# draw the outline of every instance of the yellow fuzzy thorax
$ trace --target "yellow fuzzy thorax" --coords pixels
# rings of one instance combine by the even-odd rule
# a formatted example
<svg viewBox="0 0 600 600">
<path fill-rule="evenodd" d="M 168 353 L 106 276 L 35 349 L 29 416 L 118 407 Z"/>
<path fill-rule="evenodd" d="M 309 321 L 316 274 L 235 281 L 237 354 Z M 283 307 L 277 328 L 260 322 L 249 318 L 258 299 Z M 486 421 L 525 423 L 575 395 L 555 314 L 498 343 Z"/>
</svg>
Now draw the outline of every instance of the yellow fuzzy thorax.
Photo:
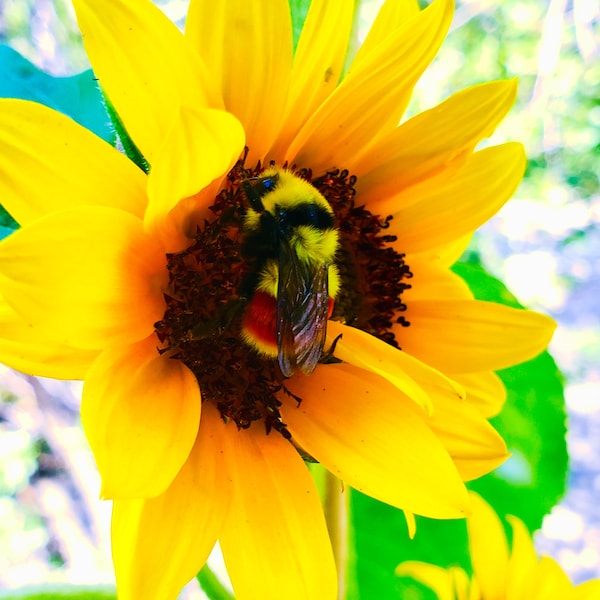
<svg viewBox="0 0 600 600">
<path fill-rule="evenodd" d="M 277 216 L 277 210 L 290 210 L 301 204 L 311 203 L 316 205 L 333 216 L 333 210 L 325 198 L 307 181 L 286 170 L 278 168 L 272 168 L 265 171 L 261 176 L 266 178 L 278 176 L 278 183 L 274 190 L 264 195 L 261 199 L 265 211 Z M 295 228 L 290 238 L 290 242 L 299 259 L 308 262 L 309 261 L 331 263 L 338 246 L 338 232 L 334 228 L 325 230 L 307 225 L 300 225 Z M 260 228 L 260 220 L 261 214 L 252 208 L 248 208 L 245 216 L 244 227 L 249 230 L 256 230 Z"/>
<path fill-rule="evenodd" d="M 259 281 L 257 289 L 266 293 L 277 298 L 278 282 L 278 266 L 276 261 L 268 261 L 260 274 Z M 328 296 L 335 299 L 340 289 L 340 280 L 338 270 L 334 264 L 328 265 Z"/>
<path fill-rule="evenodd" d="M 314 186 L 307 181 L 284 169 L 274 167 L 266 170 L 260 175 L 261 178 L 278 177 L 278 185 L 261 199 L 265 210 L 274 214 L 275 205 L 285 209 L 292 208 L 301 203 L 311 202 L 317 204 L 326 211 L 333 215 L 333 210 L 327 201 Z M 256 215 L 256 211 L 251 211 Z"/>
</svg>

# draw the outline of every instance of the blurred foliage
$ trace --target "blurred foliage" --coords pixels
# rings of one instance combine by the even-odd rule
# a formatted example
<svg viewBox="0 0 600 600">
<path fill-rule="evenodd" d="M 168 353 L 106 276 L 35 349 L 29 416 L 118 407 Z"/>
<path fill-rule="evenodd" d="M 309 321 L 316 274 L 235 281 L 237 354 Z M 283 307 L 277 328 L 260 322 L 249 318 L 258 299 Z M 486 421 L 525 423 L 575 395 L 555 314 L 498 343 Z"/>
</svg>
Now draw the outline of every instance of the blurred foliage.
<svg viewBox="0 0 600 600">
<path fill-rule="evenodd" d="M 483 497 L 502 518 L 507 514 L 518 516 L 532 532 L 540 527 L 542 519 L 565 493 L 568 460 L 565 437 L 566 427 L 562 377 L 551 357 L 545 352 L 538 358 L 502 371 L 500 375 L 508 391 L 508 397 L 501 413 L 491 421 L 506 441 L 512 456 L 496 471 L 468 484 Z M 441 521 L 417 517 L 417 532 L 413 540 L 409 539 L 405 518 L 401 511 L 351 490 L 352 549 L 349 572 L 351 577 L 349 598 L 353 600 L 396 600 L 400 598 L 428 600 L 432 593 L 408 578 L 396 578 L 394 568 L 403 560 L 418 560 L 446 567 L 459 564 L 467 573 L 471 571 L 465 520 Z M 479 264 L 462 262 L 455 265 L 455 271 L 465 279 L 477 298 L 517 307 L 521 306 L 501 282 L 490 276 Z M 506 527 L 508 537 L 511 531 Z"/>
<path fill-rule="evenodd" d="M 520 194 L 546 200 L 548 190 L 558 187 L 578 197 L 589 198 L 598 194 L 600 187 L 597 165 L 600 152 L 600 60 L 600 19 L 598 3 L 576 0 L 569 2 L 552 0 L 458 1 L 453 27 L 438 57 L 419 84 L 417 90 L 420 105 L 450 94 L 469 85 L 495 79 L 519 78 L 519 93 L 516 107 L 500 127 L 495 139 L 518 139 L 525 144 L 529 158 L 528 171 Z"/>
<path fill-rule="evenodd" d="M 17 98 L 37 102 L 67 115 L 109 143 L 114 144 L 115 136 L 105 109 L 102 95 L 92 71 L 88 70 L 70 77 L 54 77 L 42 71 L 9 46 L 0 45 L 0 98 Z"/>
<path fill-rule="evenodd" d="M 50 586 L 46 586 L 42 589 L 38 588 L 25 588 L 21 590 L 4 593 L 0 593 L 0 600 L 116 600 L 116 594 L 114 590 L 102 588 L 69 586 L 56 587 Z"/>
</svg>

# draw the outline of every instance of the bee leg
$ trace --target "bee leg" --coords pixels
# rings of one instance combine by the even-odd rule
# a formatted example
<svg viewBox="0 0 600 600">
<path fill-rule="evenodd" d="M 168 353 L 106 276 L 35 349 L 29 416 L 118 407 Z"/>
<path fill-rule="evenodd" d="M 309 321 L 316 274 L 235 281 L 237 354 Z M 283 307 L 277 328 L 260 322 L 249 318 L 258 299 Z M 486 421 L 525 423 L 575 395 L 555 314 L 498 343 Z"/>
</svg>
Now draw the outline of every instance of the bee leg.
<svg viewBox="0 0 600 600">
<path fill-rule="evenodd" d="M 299 407 L 302 402 L 302 398 L 299 396 L 290 391 L 284 384 L 282 387 L 282 391 L 287 395 L 291 397 L 297 402 L 297 403 Z"/>
<path fill-rule="evenodd" d="M 320 364 L 330 364 L 341 363 L 341 360 L 334 356 L 335 348 L 338 342 L 342 337 L 342 333 L 335 338 L 328 351 L 323 353 L 319 361 Z"/>
</svg>

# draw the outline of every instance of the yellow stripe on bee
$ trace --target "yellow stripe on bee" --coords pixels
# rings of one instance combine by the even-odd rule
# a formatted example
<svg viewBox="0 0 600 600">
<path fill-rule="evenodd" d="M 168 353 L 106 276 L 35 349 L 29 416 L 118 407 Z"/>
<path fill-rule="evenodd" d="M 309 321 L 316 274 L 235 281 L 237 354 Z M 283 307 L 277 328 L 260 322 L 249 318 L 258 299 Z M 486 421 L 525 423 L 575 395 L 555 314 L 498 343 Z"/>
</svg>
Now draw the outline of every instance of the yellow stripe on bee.
<svg viewBox="0 0 600 600">
<path fill-rule="evenodd" d="M 334 229 L 319 229 L 309 225 L 299 225 L 294 228 L 290 238 L 290 243 L 299 259 L 305 262 L 328 263 L 335 254 L 338 244 L 338 232 Z"/>
<path fill-rule="evenodd" d="M 276 261 L 272 260 L 267 262 L 265 266 L 260 273 L 258 283 L 256 289 L 264 292 L 276 298 L 278 286 L 278 266 Z M 339 292 L 340 286 L 340 279 L 336 265 L 332 264 L 328 268 L 328 296 L 334 299 Z"/>
<path fill-rule="evenodd" d="M 278 176 L 278 182 L 274 189 L 270 191 L 261 199 L 265 209 L 273 214 L 275 206 L 285 209 L 295 208 L 295 206 L 309 202 L 315 203 L 331 214 L 333 215 L 333 211 L 329 203 L 311 183 L 284 169 L 278 168 L 272 168 L 266 170 L 261 174 L 261 178 Z"/>
</svg>

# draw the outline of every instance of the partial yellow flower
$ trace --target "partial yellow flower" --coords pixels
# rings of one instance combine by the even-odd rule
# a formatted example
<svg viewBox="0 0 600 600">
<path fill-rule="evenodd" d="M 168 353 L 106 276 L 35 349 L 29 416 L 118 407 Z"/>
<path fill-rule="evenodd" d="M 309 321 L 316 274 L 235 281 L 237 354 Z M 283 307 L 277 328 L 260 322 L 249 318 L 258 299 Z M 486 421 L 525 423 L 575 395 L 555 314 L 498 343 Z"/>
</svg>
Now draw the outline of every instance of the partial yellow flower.
<svg viewBox="0 0 600 600">
<path fill-rule="evenodd" d="M 113 552 L 120 599 L 169 599 L 200 569 L 216 541 L 220 542 L 237 598 L 333 599 L 336 595 L 335 567 L 318 493 L 297 449 L 309 454 L 351 486 L 408 512 L 438 518 L 461 518 L 470 510 L 464 482 L 490 471 L 506 458 L 506 446 L 487 420 L 503 403 L 505 391 L 493 371 L 535 356 L 547 345 L 555 325 L 546 316 L 475 300 L 463 281 L 449 270 L 472 232 L 507 201 L 522 177 L 525 161 L 521 146 L 513 143 L 474 152 L 477 143 L 491 133 L 515 100 L 515 81 L 476 85 L 398 126 L 416 81 L 440 47 L 454 13 L 452 0 L 437 0 L 421 12 L 412 0 L 386 2 L 346 75 L 342 72 L 353 16 L 349 1 L 313 0 L 294 56 L 288 6 L 284 0 L 191 2 L 185 36 L 148 0 L 73 0 L 94 72 L 132 139 L 150 165 L 148 174 L 89 132 L 50 109 L 26 101 L 0 100 L 0 198 L 22 228 L 0 243 L 1 361 L 32 374 L 85 380 L 81 418 L 102 476 L 102 496 L 114 499 Z M 261 355 L 241 339 L 239 307 L 246 311 L 253 301 L 239 292 L 249 267 L 240 248 L 245 183 L 270 164 L 287 168 L 312 184 L 332 207 L 340 240 L 334 266 L 339 280 L 322 360 L 313 373 L 284 378 L 275 360 Z"/>
<path fill-rule="evenodd" d="M 414 578 L 433 590 L 440 600 L 594 600 L 600 596 L 600 580 L 593 580 L 576 586 L 572 584 L 568 577 L 554 559 L 545 555 L 538 559 L 530 534 L 522 521 L 514 516 L 506 516 L 513 530 L 512 543 L 510 551 L 502 523 L 494 511 L 479 495 L 470 492 L 473 513 L 467 520 L 470 553 L 473 570 L 472 579 L 459 567 L 444 568 L 416 561 L 406 561 L 397 568 L 396 574 Z"/>
</svg>

